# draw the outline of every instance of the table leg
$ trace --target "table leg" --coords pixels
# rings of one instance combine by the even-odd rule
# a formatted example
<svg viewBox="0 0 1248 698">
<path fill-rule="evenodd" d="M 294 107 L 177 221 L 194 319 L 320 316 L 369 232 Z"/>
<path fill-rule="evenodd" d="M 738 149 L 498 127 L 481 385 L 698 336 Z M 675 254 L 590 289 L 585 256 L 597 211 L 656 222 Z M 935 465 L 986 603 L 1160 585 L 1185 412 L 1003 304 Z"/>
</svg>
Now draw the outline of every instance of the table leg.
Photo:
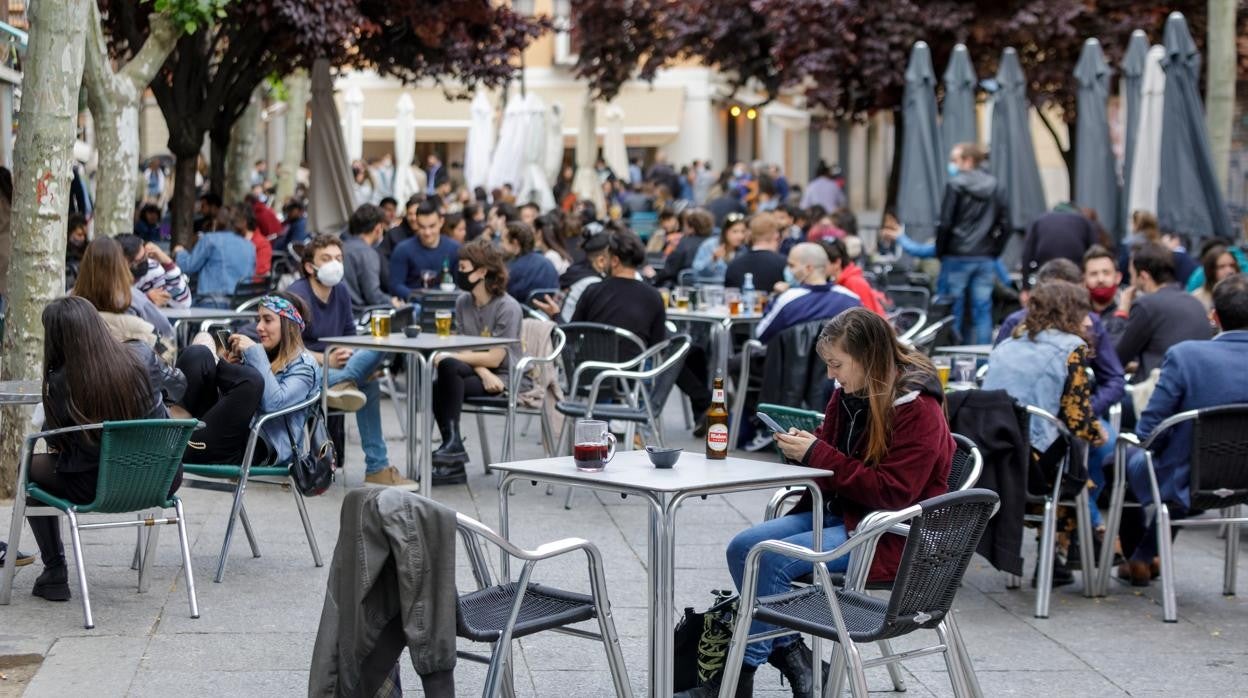
<svg viewBox="0 0 1248 698">
<path fill-rule="evenodd" d="M 422 438 L 420 447 L 421 489 L 422 496 L 431 497 L 432 477 L 432 406 L 433 362 L 432 357 L 422 357 L 421 366 L 420 401 L 421 419 L 421 432 Z"/>
<path fill-rule="evenodd" d="M 719 348 L 717 360 L 717 370 L 719 375 L 723 377 L 726 384 L 728 380 L 728 366 L 729 358 L 732 352 L 732 335 L 730 322 L 726 321 L 717 325 L 718 330 Z"/>
<path fill-rule="evenodd" d="M 513 474 L 506 474 L 501 481 L 499 491 L 499 533 L 502 538 L 509 540 L 509 495 L 512 482 L 517 479 Z M 500 583 L 506 583 L 510 581 L 510 557 L 506 551 L 500 549 Z"/>
<path fill-rule="evenodd" d="M 419 384 L 423 377 L 423 369 L 424 359 L 422 355 L 415 353 L 406 355 L 410 358 L 407 366 L 406 407 L 406 417 L 408 438 L 406 444 L 407 478 L 412 479 L 419 479 L 419 467 L 417 459 L 417 443 L 416 430 L 419 388 Z M 424 496 L 428 496 L 427 482 L 422 479 L 420 493 Z"/>
<path fill-rule="evenodd" d="M 667 494 L 659 494 L 652 502 L 650 518 L 650 537 L 648 553 L 648 572 L 650 599 L 650 650 L 651 654 L 648 695 L 654 697 L 670 697 L 673 692 L 674 672 L 672 642 L 674 607 L 674 558 L 676 505 Z"/>
</svg>

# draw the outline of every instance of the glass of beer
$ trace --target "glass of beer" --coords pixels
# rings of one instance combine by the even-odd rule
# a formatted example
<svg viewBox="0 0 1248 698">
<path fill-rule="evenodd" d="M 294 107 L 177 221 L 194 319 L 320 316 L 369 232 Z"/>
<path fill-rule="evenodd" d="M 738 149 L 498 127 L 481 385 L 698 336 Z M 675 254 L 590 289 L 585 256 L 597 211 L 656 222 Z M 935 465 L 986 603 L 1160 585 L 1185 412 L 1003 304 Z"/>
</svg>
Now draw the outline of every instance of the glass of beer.
<svg viewBox="0 0 1248 698">
<path fill-rule="evenodd" d="M 690 307 L 690 299 L 689 288 L 681 286 L 674 289 L 672 296 L 676 309 L 688 311 Z"/>
<path fill-rule="evenodd" d="M 392 311 L 384 310 L 374 310 L 370 315 L 370 332 L 373 337 L 378 338 L 388 338 L 391 332 L 391 321 Z"/>
<path fill-rule="evenodd" d="M 948 384 L 952 363 L 951 357 L 947 355 L 935 355 L 932 359 L 934 365 L 937 370 L 942 389 L 946 388 Z"/>
<path fill-rule="evenodd" d="M 608 422 L 597 420 L 578 420 L 575 427 L 574 460 L 577 470 L 587 472 L 601 472 L 614 455 L 616 443 L 615 436 L 608 431 Z"/>
<path fill-rule="evenodd" d="M 436 333 L 438 337 L 445 338 L 451 336 L 452 320 L 453 314 L 451 310 L 437 310 L 435 313 L 435 321 Z"/>
<path fill-rule="evenodd" d="M 742 298 L 739 289 L 725 289 L 724 294 L 725 300 L 730 316 L 737 316 L 741 314 L 742 310 Z"/>
<path fill-rule="evenodd" d="M 669 307 L 671 301 L 669 289 L 663 288 L 659 289 L 659 290 L 663 303 L 665 309 Z"/>
<path fill-rule="evenodd" d="M 754 313 L 758 315 L 763 315 L 766 303 L 768 299 L 767 293 L 761 291 L 757 291 L 754 300 Z"/>
</svg>

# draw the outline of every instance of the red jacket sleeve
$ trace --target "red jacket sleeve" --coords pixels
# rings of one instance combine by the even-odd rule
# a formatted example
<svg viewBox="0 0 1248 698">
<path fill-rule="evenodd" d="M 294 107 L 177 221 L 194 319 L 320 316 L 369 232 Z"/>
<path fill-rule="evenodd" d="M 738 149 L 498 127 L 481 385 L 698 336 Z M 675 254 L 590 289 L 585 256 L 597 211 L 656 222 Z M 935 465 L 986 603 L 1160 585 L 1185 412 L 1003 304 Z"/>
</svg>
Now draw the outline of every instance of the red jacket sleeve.
<svg viewBox="0 0 1248 698">
<path fill-rule="evenodd" d="M 820 428 L 820 438 L 807 454 L 805 466 L 832 471 L 831 476 L 825 479 L 828 489 L 871 510 L 878 509 L 894 510 L 904 508 L 920 500 L 944 449 L 933 447 L 948 439 L 948 430 L 939 403 L 932 397 L 924 395 L 911 402 L 899 406 L 895 412 L 891 444 L 885 459 L 873 468 L 838 451 L 823 435 L 828 429 Z"/>
</svg>

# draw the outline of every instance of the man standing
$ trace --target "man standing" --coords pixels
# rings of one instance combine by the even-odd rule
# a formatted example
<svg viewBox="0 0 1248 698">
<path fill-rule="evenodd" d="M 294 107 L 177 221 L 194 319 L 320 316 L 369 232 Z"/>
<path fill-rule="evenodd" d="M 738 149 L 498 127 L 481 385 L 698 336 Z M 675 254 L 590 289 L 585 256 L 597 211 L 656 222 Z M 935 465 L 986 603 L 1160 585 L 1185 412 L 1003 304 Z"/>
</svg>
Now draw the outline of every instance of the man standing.
<svg viewBox="0 0 1248 698">
<path fill-rule="evenodd" d="M 366 204 L 358 208 L 351 217 L 348 226 L 349 234 L 344 238 L 342 249 L 345 274 L 344 281 L 351 298 L 352 311 L 358 316 L 365 307 L 390 304 L 396 307 L 403 305 L 402 301 L 387 294 L 383 289 L 387 287 L 383 274 L 382 260 L 376 248 L 385 230 L 384 215 L 378 207 Z"/>
<path fill-rule="evenodd" d="M 1095 226 L 1071 204 L 1063 203 L 1033 221 L 1026 232 L 1022 254 L 1023 290 L 1031 289 L 1032 278 L 1040 268 L 1051 259 L 1065 258 L 1079 265 L 1087 251 L 1098 242 L 1098 234 Z"/>
<path fill-rule="evenodd" d="M 393 251 L 390 261 L 390 282 L 392 292 L 402 300 L 408 300 L 414 291 L 423 287 L 422 272 L 432 272 L 440 276 L 444 268 L 450 270 L 458 263 L 459 244 L 441 234 L 443 219 L 434 202 L 426 200 L 419 205 L 415 212 L 416 236 L 400 243 Z"/>
<path fill-rule="evenodd" d="M 447 182 L 449 177 L 439 157 L 435 154 L 431 153 L 427 159 L 427 177 L 425 191 L 426 196 L 431 196 L 435 194 L 439 186 Z"/>
<path fill-rule="evenodd" d="M 829 167 L 825 163 L 820 162 L 815 178 L 808 184 L 800 201 L 800 208 L 808 209 L 816 205 L 820 206 L 827 212 L 835 211 L 846 206 L 847 200 L 842 188 L 835 180 Z"/>
<path fill-rule="evenodd" d="M 954 329 L 959 337 L 965 337 L 964 307 L 969 295 L 972 306 L 972 323 L 971 344 L 989 344 L 992 338 L 992 294 L 997 274 L 995 261 L 1007 237 L 1008 213 L 1004 195 L 996 179 L 981 167 L 986 158 L 985 152 L 975 143 L 961 143 L 952 148 L 949 165 L 954 174 L 946 186 L 936 233 L 936 255 L 941 259 L 942 269 L 953 303 Z"/>
<path fill-rule="evenodd" d="M 1161 243 L 1145 243 L 1132 254 L 1129 268 L 1132 285 L 1120 293 L 1118 314 L 1127 316 L 1127 323 L 1115 348 L 1122 363 L 1130 371 L 1130 364 L 1137 363 L 1132 382 L 1138 383 L 1146 379 L 1152 369 L 1159 368 L 1166 352 L 1174 345 L 1186 340 L 1206 340 L 1212 336 L 1212 330 L 1204 308 L 1200 301 L 1185 292 L 1175 281 L 1173 254 Z"/>
<path fill-rule="evenodd" d="M 510 295 L 522 304 L 526 303 L 529 295 L 533 290 L 558 288 L 559 275 L 552 263 L 542 254 L 535 250 L 535 232 L 528 224 L 517 221 L 507 225 L 501 241 L 501 248 L 507 260 L 508 273 L 507 290 Z"/>
</svg>

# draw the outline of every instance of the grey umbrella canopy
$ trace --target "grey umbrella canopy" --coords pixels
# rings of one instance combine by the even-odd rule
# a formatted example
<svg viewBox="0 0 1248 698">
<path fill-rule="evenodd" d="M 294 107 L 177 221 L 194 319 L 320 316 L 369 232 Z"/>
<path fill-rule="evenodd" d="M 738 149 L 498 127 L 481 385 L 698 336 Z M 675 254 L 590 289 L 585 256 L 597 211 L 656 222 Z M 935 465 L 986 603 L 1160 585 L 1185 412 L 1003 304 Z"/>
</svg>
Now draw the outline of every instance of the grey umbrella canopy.
<svg viewBox="0 0 1248 698">
<path fill-rule="evenodd" d="M 336 233 L 345 228 L 352 212 L 351 169 L 333 95 L 333 86 L 328 60 L 320 59 L 314 63 L 311 79 L 311 122 L 308 135 L 309 201 L 309 225 L 314 232 Z"/>
<path fill-rule="evenodd" d="M 1132 34 L 1121 64 L 1120 98 L 1126 109 L 1126 124 L 1124 143 L 1123 181 L 1118 234 L 1121 239 L 1128 232 L 1130 216 L 1127 193 L 1130 189 L 1130 177 L 1134 161 L 1135 148 L 1139 131 L 1142 83 L 1147 54 L 1150 47 L 1145 32 L 1137 29 Z"/>
<path fill-rule="evenodd" d="M 1027 85 L 1015 48 L 1006 48 L 1002 55 L 996 79 L 1000 86 L 995 99 L 993 110 L 990 164 L 991 171 L 1005 191 L 1012 230 L 1021 231 L 1045 211 L 1045 198 L 1031 136 L 1029 120 L 1029 102 L 1026 95 Z"/>
<path fill-rule="evenodd" d="M 955 46 L 942 77 L 945 91 L 940 129 L 942 158 L 947 158 L 954 145 L 964 142 L 978 142 L 976 111 L 976 87 L 978 80 L 966 46 L 960 43 Z"/>
<path fill-rule="evenodd" d="M 1234 238 L 1218 180 L 1214 171 L 1198 84 L 1201 59 L 1183 15 L 1175 11 L 1167 18 L 1163 42 L 1166 54 L 1162 64 L 1166 76 L 1161 141 L 1161 171 L 1165 173 L 1158 191 L 1158 223 L 1162 230 L 1185 234 L 1191 237 L 1193 242 L 1212 235 Z"/>
<path fill-rule="evenodd" d="M 1095 209 L 1102 226 L 1107 230 L 1116 230 L 1119 212 L 1119 192 L 1115 162 L 1109 131 L 1107 108 L 1111 72 L 1098 40 L 1091 38 L 1085 42 L 1074 73 L 1078 86 L 1077 92 L 1075 174 L 1074 201 L 1080 206 Z"/>
<path fill-rule="evenodd" d="M 932 237 L 939 214 L 940 201 L 944 186 L 943 161 L 936 119 L 935 85 L 936 81 L 928 45 L 920 40 L 913 46 L 905 76 L 905 90 L 903 99 L 902 116 L 904 128 L 897 199 L 897 215 L 909 234 L 917 240 L 924 241 Z"/>
</svg>

